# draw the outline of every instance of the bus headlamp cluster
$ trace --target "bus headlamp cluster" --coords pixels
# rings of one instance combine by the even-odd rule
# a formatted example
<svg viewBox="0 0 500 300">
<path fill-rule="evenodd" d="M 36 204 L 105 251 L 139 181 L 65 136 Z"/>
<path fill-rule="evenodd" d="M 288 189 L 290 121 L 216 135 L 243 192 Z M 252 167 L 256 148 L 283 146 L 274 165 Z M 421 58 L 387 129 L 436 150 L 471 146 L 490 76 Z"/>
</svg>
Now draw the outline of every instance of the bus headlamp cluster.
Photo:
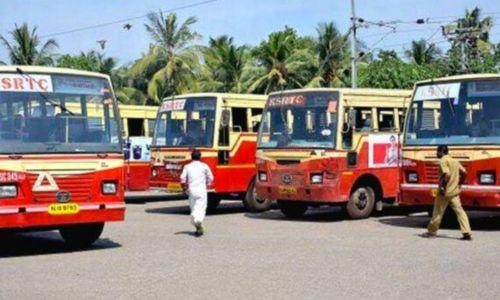
<svg viewBox="0 0 500 300">
<path fill-rule="evenodd" d="M 117 193 L 117 186 L 116 182 L 103 182 L 102 185 L 102 193 L 105 195 L 113 195 Z"/>
<path fill-rule="evenodd" d="M 417 183 L 418 181 L 418 174 L 415 172 L 408 172 L 407 175 L 407 182 L 412 183 Z"/>
<path fill-rule="evenodd" d="M 486 173 L 481 173 L 479 177 L 479 180 L 481 184 L 490 185 L 495 184 L 495 174 L 491 172 L 484 172 Z"/>
<path fill-rule="evenodd" d="M 0 185 L 0 198 L 13 198 L 17 197 L 17 186 L 15 185 L 11 184 L 9 185 Z"/>
<path fill-rule="evenodd" d="M 268 181 L 267 180 L 267 173 L 265 172 L 259 172 L 259 181 L 264 182 Z"/>
<path fill-rule="evenodd" d="M 310 179 L 311 184 L 321 184 L 323 181 L 323 174 L 311 174 Z"/>
</svg>

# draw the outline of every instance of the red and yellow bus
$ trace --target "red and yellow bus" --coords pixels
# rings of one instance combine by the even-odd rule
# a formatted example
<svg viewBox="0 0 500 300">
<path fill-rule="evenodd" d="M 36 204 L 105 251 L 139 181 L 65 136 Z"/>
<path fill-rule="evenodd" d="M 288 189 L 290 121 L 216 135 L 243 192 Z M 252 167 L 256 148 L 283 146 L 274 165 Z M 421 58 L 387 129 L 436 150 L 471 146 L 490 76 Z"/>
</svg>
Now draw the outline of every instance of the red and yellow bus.
<svg viewBox="0 0 500 300">
<path fill-rule="evenodd" d="M 263 203 L 277 200 L 279 208 L 287 217 L 301 217 L 310 206 L 329 205 L 344 205 L 350 217 L 355 218 L 369 217 L 377 203 L 378 210 L 382 208 L 382 201 L 395 201 L 398 187 L 399 132 L 402 125 L 406 106 L 409 102 L 411 91 L 401 90 L 361 89 L 329 89 L 312 89 L 294 90 L 270 94 L 264 112 L 258 141 L 257 160 L 257 197 Z"/>
<path fill-rule="evenodd" d="M 0 229 L 24 230 L 28 229 L 45 230 L 57 229 L 68 244 L 83 247 L 90 245 L 99 238 L 106 221 L 123 221 L 125 208 L 124 199 L 124 166 L 119 114 L 109 77 L 101 74 L 65 69 L 24 66 L 0 66 Z"/>
<path fill-rule="evenodd" d="M 449 147 L 449 154 L 460 161 L 469 174 L 461 187 L 461 200 L 464 207 L 482 209 L 500 209 L 500 74 L 477 74 L 475 75 L 464 75 L 428 80 L 416 84 L 408 115 L 402 152 L 402 167 L 400 204 L 427 207 L 433 204 L 438 185 L 438 159 L 435 154 L 437 146 L 443 144 Z"/>
<path fill-rule="evenodd" d="M 180 177 L 183 166 L 190 162 L 190 152 L 195 148 L 202 152 L 202 160 L 209 165 L 214 175 L 215 180 L 209 191 L 208 209 L 212 210 L 216 208 L 223 197 L 230 198 L 243 198 L 245 205 L 251 209 L 254 199 L 255 156 L 257 133 L 266 97 L 258 95 L 251 95 L 216 93 L 182 95 L 165 99 L 159 110 L 151 152 L 153 167 L 150 184 L 151 188 L 171 192 L 181 192 Z"/>
</svg>

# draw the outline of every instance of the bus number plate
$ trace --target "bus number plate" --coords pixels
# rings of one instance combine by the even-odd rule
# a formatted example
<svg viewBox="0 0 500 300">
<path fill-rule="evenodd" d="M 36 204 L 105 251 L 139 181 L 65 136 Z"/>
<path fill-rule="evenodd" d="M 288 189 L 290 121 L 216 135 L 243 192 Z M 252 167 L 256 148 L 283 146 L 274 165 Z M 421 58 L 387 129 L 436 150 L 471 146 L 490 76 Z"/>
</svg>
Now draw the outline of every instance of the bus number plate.
<svg viewBox="0 0 500 300">
<path fill-rule="evenodd" d="M 77 214 L 80 210 L 80 208 L 78 204 L 74 203 L 67 203 L 63 204 L 57 203 L 59 204 L 53 204 L 49 205 L 48 209 L 48 213 L 51 215 L 68 215 Z"/>
<path fill-rule="evenodd" d="M 182 192 L 182 187 L 180 183 L 168 183 L 167 186 L 167 191 L 172 192 Z"/>
<path fill-rule="evenodd" d="M 297 188 L 294 186 L 279 186 L 279 194 L 288 195 L 293 195 L 297 194 Z"/>
</svg>

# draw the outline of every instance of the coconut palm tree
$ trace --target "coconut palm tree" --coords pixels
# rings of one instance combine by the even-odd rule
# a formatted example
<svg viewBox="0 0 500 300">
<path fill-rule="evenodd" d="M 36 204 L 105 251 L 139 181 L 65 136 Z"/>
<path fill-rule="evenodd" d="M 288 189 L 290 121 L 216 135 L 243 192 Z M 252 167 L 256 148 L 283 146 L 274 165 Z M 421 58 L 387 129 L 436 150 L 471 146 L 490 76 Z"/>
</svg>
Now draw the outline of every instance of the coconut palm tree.
<svg viewBox="0 0 500 300">
<path fill-rule="evenodd" d="M 243 86 L 242 77 L 247 58 L 246 55 L 246 48 L 243 46 L 238 46 L 234 45 L 233 38 L 224 35 L 217 38 L 209 38 L 209 46 L 203 49 L 205 65 L 205 71 L 203 83 L 203 89 L 206 90 L 221 92 L 235 92 L 239 93 L 243 91 Z"/>
<path fill-rule="evenodd" d="M 332 21 L 328 23 L 321 23 L 317 28 L 318 39 L 317 46 L 319 65 L 319 70 L 318 75 L 313 81 L 319 81 L 319 86 L 326 87 L 335 87 L 345 85 L 342 81 L 343 74 L 349 67 L 349 54 L 347 36 L 343 36 Z"/>
<path fill-rule="evenodd" d="M 436 62 L 440 55 L 441 55 L 441 51 L 436 45 L 432 43 L 428 44 L 425 39 L 421 39 L 417 41 L 412 41 L 411 49 L 405 51 L 405 55 L 414 63 L 418 65 L 422 65 L 431 63 Z"/>
<path fill-rule="evenodd" d="M 5 37 L 0 35 L 0 40 L 8 51 L 11 64 L 24 65 L 52 65 L 54 62 L 52 53 L 58 46 L 57 42 L 53 39 L 47 40 L 43 45 L 37 33 L 37 28 L 36 26 L 30 29 L 27 23 L 23 23 L 20 27 L 16 25 L 14 30 L 10 32 L 12 39 L 12 43 Z"/>
<path fill-rule="evenodd" d="M 249 88 L 249 92 L 256 92 L 267 93 L 288 88 L 297 88 L 305 86 L 312 78 L 311 73 L 315 66 L 315 57 L 309 46 L 310 41 L 300 40 L 295 31 L 289 27 L 283 31 L 275 32 L 270 34 L 267 40 L 263 41 L 259 46 L 254 49 L 252 53 L 256 60 L 256 65 L 260 70 L 253 79 L 253 83 Z"/>
<path fill-rule="evenodd" d="M 199 67 L 198 56 L 191 46 L 192 42 L 199 38 L 200 35 L 191 30 L 191 26 L 197 22 L 196 18 L 190 17 L 180 24 L 174 12 L 166 16 L 161 12 L 147 14 L 148 22 L 145 26 L 153 41 L 148 52 L 140 59 L 134 63 L 131 69 L 131 75 L 136 78 L 145 77 L 147 81 L 147 86 L 146 91 L 149 97 L 155 102 L 160 103 L 162 98 L 169 95 L 183 93 L 197 88 L 196 71 Z"/>
</svg>

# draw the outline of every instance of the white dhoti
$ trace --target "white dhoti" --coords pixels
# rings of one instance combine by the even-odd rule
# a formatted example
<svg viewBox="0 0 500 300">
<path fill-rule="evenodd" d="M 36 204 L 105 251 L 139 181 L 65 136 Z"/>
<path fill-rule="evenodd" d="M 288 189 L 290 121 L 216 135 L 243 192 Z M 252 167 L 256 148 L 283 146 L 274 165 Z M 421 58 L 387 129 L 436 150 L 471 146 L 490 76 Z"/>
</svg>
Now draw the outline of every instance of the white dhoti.
<svg viewBox="0 0 500 300">
<path fill-rule="evenodd" d="M 197 192 L 193 193 L 189 192 L 189 196 L 191 215 L 191 221 L 193 225 L 201 224 L 205 218 L 207 206 L 207 193 L 205 192 Z"/>
</svg>

